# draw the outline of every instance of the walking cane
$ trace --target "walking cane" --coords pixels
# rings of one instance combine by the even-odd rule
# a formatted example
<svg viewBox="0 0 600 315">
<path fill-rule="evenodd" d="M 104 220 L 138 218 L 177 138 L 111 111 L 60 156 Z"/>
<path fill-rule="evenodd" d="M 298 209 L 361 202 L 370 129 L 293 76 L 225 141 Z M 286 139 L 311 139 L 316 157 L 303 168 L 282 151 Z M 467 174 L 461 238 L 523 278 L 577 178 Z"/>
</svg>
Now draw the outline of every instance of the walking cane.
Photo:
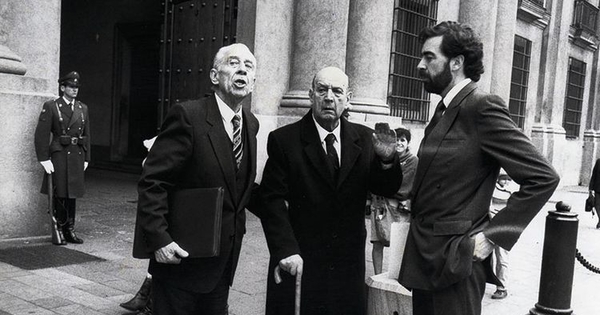
<svg viewBox="0 0 600 315">
<path fill-rule="evenodd" d="M 302 270 L 301 267 L 297 272 L 295 282 L 295 292 L 294 315 L 300 315 L 301 295 Z M 280 269 L 279 265 L 275 267 L 274 273 L 275 281 L 278 285 L 282 280 L 280 276 L 280 272 L 281 268 Z"/>
<path fill-rule="evenodd" d="M 64 245 L 65 243 L 64 237 L 61 230 L 59 229 L 58 224 L 54 212 L 54 199 L 53 178 L 52 174 L 47 174 L 48 194 L 48 212 L 50 216 L 51 222 L 50 221 L 51 229 L 51 233 L 52 243 L 56 245 Z"/>
</svg>

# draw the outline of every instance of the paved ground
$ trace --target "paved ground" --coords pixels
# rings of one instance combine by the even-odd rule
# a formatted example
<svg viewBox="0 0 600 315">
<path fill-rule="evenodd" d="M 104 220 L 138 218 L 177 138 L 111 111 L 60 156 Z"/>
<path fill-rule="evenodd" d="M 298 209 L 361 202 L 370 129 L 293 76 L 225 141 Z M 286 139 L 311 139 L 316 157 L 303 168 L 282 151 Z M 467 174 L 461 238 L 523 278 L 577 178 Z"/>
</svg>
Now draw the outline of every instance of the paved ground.
<svg viewBox="0 0 600 315">
<path fill-rule="evenodd" d="M 42 269 L 28 270 L 0 262 L 0 315 L 11 314 L 129 314 L 117 305 L 130 298 L 137 290 L 145 275 L 147 261 L 132 259 L 131 251 L 136 198 L 135 184 L 138 176 L 133 175 L 94 170 L 90 170 L 87 175 L 88 191 L 87 196 L 79 200 L 77 225 L 78 233 L 86 242 L 82 245 L 67 244 L 66 248 L 98 257 L 105 260 Z M 599 238 L 600 230 L 595 229 L 596 220 L 582 210 L 586 192 L 585 187 L 566 187 L 555 193 L 547 207 L 535 218 L 511 253 L 509 298 L 502 300 L 493 300 L 488 297 L 496 289 L 488 285 L 484 305 L 483 315 L 527 314 L 537 301 L 545 219 L 548 210 L 553 210 L 555 202 L 562 200 L 568 203 L 580 217 L 578 247 L 588 260 L 599 266 L 600 262 Z M 248 228 L 237 276 L 230 297 L 230 315 L 263 315 L 268 253 L 260 222 L 249 213 Z M 589 315 L 600 314 L 600 302 L 596 300 L 600 286 L 600 274 L 593 274 L 576 262 L 571 305 L 577 315 Z M 49 237 L 44 238 L 0 241 L 0 249 L 35 246 L 49 243 Z M 372 275 L 370 247 L 366 249 L 367 256 L 367 274 Z"/>
</svg>

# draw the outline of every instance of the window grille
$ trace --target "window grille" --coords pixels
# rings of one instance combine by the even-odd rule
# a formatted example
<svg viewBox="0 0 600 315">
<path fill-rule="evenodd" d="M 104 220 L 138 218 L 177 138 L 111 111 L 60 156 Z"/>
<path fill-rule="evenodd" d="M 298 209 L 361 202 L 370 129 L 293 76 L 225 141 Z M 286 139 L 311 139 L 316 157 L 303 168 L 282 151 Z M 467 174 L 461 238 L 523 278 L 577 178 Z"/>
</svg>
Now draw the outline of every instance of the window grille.
<svg viewBox="0 0 600 315">
<path fill-rule="evenodd" d="M 511 85 L 509 103 L 509 110 L 511 117 L 518 126 L 519 128 L 524 129 L 524 125 L 526 113 L 526 107 L 528 87 L 528 79 L 530 66 L 531 46 L 531 41 L 519 36 L 515 36 L 513 55 L 513 60 L 511 80 Z"/>
<path fill-rule="evenodd" d="M 584 0 L 576 0 L 574 5 L 575 5 L 573 16 L 573 25 L 576 29 L 580 29 L 592 35 L 596 35 L 597 22 L 599 9 L 590 3 Z"/>
<path fill-rule="evenodd" d="M 581 120 L 581 116 L 585 83 L 586 67 L 586 63 L 573 58 L 569 58 L 569 67 L 567 83 L 566 99 L 564 108 L 563 121 L 563 126 L 565 129 L 567 138 L 575 138 L 579 136 Z"/>
<path fill-rule="evenodd" d="M 388 91 L 389 91 L 388 102 L 390 106 L 391 115 L 404 118 L 402 120 L 426 122 L 428 117 L 430 100 L 429 95 L 424 89 L 418 74 L 417 66 L 421 58 L 421 45 L 418 40 L 418 34 L 425 27 L 436 24 L 437 15 L 437 0 L 395 0 L 391 52 L 390 73 Z"/>
<path fill-rule="evenodd" d="M 528 0 L 531 2 L 539 6 L 540 7 L 544 8 L 545 7 L 544 0 Z"/>
</svg>

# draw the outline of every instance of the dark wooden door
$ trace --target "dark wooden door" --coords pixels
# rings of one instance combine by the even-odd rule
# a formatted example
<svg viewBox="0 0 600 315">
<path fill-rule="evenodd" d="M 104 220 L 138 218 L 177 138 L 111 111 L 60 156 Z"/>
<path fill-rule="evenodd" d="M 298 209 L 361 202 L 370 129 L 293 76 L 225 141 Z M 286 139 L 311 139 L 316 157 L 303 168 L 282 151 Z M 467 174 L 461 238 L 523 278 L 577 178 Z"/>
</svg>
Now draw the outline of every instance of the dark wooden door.
<svg viewBox="0 0 600 315">
<path fill-rule="evenodd" d="M 237 11 L 237 0 L 204 1 L 198 0 L 184 1 L 170 0 L 164 2 L 164 21 L 161 42 L 161 59 L 158 118 L 159 126 L 170 106 L 175 103 L 186 100 L 199 98 L 211 92 L 211 85 L 209 75 L 215 53 L 221 47 L 235 42 Z"/>
</svg>

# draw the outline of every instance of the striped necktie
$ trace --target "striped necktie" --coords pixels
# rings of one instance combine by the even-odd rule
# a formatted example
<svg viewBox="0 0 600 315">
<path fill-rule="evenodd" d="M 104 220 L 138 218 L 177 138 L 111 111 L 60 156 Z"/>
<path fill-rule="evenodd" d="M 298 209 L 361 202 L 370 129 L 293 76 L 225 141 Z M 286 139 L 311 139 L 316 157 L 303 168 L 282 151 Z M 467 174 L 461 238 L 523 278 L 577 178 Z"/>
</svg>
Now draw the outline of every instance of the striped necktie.
<svg viewBox="0 0 600 315">
<path fill-rule="evenodd" d="M 235 115 L 232 119 L 233 131 L 233 151 L 236 164 L 236 168 L 239 170 L 241 163 L 243 155 L 243 144 L 241 134 L 241 118 L 239 115 Z"/>
</svg>

